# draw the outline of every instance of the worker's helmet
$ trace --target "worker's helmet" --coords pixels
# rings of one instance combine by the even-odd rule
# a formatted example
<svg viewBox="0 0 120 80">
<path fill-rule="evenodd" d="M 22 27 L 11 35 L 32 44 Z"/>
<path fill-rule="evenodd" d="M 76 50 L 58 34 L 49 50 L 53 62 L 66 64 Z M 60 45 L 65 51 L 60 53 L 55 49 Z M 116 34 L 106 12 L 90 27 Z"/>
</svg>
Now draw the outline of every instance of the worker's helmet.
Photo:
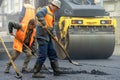
<svg viewBox="0 0 120 80">
<path fill-rule="evenodd" d="M 61 2 L 58 0 L 54 0 L 50 3 L 59 8 L 61 7 Z"/>
</svg>

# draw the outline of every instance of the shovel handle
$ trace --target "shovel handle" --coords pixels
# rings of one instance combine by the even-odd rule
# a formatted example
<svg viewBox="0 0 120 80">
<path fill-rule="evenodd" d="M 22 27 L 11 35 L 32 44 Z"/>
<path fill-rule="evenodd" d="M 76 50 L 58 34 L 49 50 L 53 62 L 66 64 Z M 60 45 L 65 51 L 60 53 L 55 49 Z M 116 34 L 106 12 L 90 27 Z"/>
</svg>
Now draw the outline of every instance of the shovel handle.
<svg viewBox="0 0 120 80">
<path fill-rule="evenodd" d="M 0 39 L 5 50 L 7 54 L 7 56 L 8 56 L 11 63 L 15 72 L 16 72 L 17 76 L 20 76 L 18 77 L 22 78 L 22 73 L 20 73 L 19 69 L 17 67 L 12 59 L 12 58 L 4 42 L 2 38 L 0 36 Z"/>
</svg>

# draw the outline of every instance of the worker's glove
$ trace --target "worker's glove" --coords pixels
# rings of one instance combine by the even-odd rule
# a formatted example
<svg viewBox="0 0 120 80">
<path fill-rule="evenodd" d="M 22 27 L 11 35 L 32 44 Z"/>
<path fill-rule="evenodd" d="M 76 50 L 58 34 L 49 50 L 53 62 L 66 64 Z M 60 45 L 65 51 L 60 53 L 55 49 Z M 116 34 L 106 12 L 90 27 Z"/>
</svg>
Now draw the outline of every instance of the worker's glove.
<svg viewBox="0 0 120 80">
<path fill-rule="evenodd" d="M 58 40 L 57 36 L 54 36 L 54 37 L 56 40 L 57 42 Z"/>
<path fill-rule="evenodd" d="M 26 53 L 28 52 L 27 49 L 23 48 L 23 52 Z"/>
<path fill-rule="evenodd" d="M 46 29 L 47 29 L 47 26 L 44 26 L 41 28 Z"/>
<path fill-rule="evenodd" d="M 32 48 L 31 51 L 32 55 L 34 55 L 34 57 L 37 53 L 37 49 Z"/>
</svg>

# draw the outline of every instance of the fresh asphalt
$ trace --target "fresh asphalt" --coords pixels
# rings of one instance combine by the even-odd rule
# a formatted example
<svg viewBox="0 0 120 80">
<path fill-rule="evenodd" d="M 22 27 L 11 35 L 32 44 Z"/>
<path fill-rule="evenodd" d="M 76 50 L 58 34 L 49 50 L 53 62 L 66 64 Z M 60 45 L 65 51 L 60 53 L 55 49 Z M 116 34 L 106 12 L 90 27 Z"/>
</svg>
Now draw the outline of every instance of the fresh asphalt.
<svg viewBox="0 0 120 80">
<path fill-rule="evenodd" d="M 102 59 L 86 60 L 74 60 L 77 62 L 81 64 L 83 66 L 76 66 L 68 62 L 70 61 L 66 60 L 59 60 L 59 63 L 60 69 L 64 71 L 62 75 L 61 73 L 61 76 L 53 76 L 52 70 L 50 66 L 50 65 L 48 58 L 45 63 L 45 64 L 48 69 L 49 70 L 43 70 L 42 73 L 47 77 L 43 79 L 38 79 L 32 78 L 32 73 L 23 73 L 23 76 L 22 80 L 120 80 L 120 45 L 116 45 L 115 48 L 113 55 L 108 59 Z M 10 73 L 8 74 L 4 73 L 5 67 L 8 60 L 9 60 L 6 54 L 7 53 L 2 53 L 1 49 L 0 51 L 0 80 L 21 80 L 16 78 L 15 79 L 16 74 L 12 67 L 11 66 Z M 25 55 L 21 54 L 23 55 L 20 55 L 18 59 L 15 62 L 15 63 L 20 71 L 21 71 L 22 66 L 24 58 Z M 37 58 L 33 57 L 30 62 L 28 66 L 29 68 L 33 68 L 34 65 L 36 61 L 36 59 Z M 3 52 L 5 51 L 2 48 Z M 11 54 L 11 49 L 10 52 Z"/>
<path fill-rule="evenodd" d="M 53 76 L 52 72 L 46 71 L 41 72 L 47 77 L 43 79 L 38 79 L 32 78 L 32 73 L 23 73 L 23 77 L 22 80 L 119 80 L 120 78 L 120 56 L 111 56 L 109 59 L 105 60 L 77 60 L 75 61 L 79 63 L 83 66 L 76 66 L 70 63 L 68 62 L 70 61 L 64 60 L 59 60 L 59 64 L 61 69 L 67 72 L 63 73 L 65 74 L 61 74 L 61 76 Z M 21 80 L 16 78 L 15 79 L 16 74 L 13 69 L 11 66 L 10 72 L 9 74 L 5 74 L 4 71 L 6 63 L 9 60 L 7 59 L 3 59 L 1 60 L 0 61 L 0 80 Z M 23 59 L 20 58 L 16 60 L 15 63 L 19 69 L 20 70 L 21 70 L 23 62 Z M 36 59 L 34 56 L 29 64 L 29 68 L 33 68 L 33 67 L 35 63 Z M 45 63 L 46 67 L 51 71 L 52 70 L 49 63 L 49 62 L 48 58 Z"/>
</svg>

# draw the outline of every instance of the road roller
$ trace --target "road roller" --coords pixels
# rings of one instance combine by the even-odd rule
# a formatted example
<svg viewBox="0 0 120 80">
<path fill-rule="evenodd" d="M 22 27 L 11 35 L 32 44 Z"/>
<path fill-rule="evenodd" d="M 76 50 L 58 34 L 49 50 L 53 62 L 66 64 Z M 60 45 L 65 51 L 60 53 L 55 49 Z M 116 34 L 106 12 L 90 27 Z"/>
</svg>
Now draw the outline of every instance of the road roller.
<svg viewBox="0 0 120 80">
<path fill-rule="evenodd" d="M 96 5 L 94 0 L 60 0 L 62 4 L 62 5 L 59 11 L 56 13 L 55 18 L 55 22 L 56 30 L 59 41 L 60 42 L 61 42 L 67 51 L 71 58 L 72 59 L 108 59 L 113 53 L 115 45 L 115 35 L 116 21 L 115 19 L 110 17 L 108 12 L 106 12 L 104 8 L 102 6 L 98 5 Z M 59 47 L 55 45 L 56 51 L 59 54 L 64 54 Z M 65 54 L 64 57 L 65 59 Z"/>
</svg>

